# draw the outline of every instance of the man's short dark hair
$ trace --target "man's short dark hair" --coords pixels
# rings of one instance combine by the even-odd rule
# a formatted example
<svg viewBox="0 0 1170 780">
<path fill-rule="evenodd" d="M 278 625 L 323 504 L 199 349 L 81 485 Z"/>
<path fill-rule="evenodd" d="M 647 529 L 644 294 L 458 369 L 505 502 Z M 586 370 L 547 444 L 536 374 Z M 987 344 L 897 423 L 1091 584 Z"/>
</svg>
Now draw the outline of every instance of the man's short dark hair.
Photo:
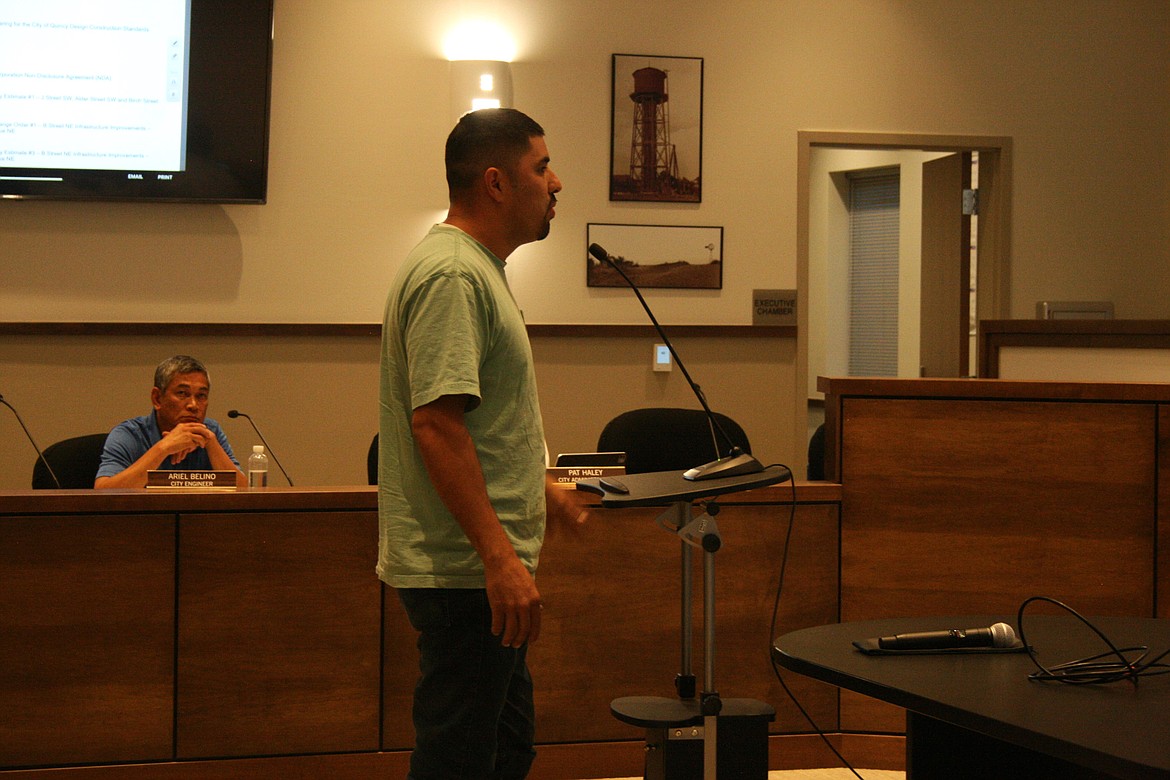
<svg viewBox="0 0 1170 780">
<path fill-rule="evenodd" d="M 445 153 L 446 175 L 451 195 L 468 191 L 490 166 L 511 170 L 523 154 L 529 149 L 532 137 L 544 137 L 544 129 L 524 113 L 510 108 L 475 110 L 464 115 L 448 136 Z"/>
<path fill-rule="evenodd" d="M 154 386 L 164 393 L 176 374 L 201 373 L 207 378 L 210 386 L 209 373 L 203 364 L 195 358 L 184 355 L 177 355 L 164 360 L 156 367 L 154 377 Z"/>
</svg>

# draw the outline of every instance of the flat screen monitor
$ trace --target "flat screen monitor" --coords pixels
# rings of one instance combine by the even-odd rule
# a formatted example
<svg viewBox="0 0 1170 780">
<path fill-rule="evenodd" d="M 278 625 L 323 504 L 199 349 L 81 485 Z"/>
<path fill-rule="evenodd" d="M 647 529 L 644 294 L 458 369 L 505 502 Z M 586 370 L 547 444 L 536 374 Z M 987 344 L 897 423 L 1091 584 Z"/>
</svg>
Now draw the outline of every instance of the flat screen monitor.
<svg viewBox="0 0 1170 780">
<path fill-rule="evenodd" d="M 267 195 L 267 163 L 274 0 L 0 0 L 0 198 L 34 199 L 264 203 Z"/>
</svg>

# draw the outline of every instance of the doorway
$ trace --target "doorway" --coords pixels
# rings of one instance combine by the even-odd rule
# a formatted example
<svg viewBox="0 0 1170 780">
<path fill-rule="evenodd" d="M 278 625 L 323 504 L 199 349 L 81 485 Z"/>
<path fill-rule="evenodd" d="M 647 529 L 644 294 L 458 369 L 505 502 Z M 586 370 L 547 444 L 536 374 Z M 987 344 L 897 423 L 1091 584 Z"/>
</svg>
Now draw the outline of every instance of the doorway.
<svg viewBox="0 0 1170 780">
<path fill-rule="evenodd" d="M 924 199 L 937 200 L 921 193 L 924 179 L 939 180 L 934 174 L 921 174 L 924 162 L 938 158 L 958 160 L 960 176 L 973 157 L 978 160 L 978 217 L 966 224 L 974 230 L 969 242 L 978 246 L 978 266 L 971 270 L 969 253 L 964 260 L 952 234 L 946 231 L 932 238 L 918 212 L 912 241 L 945 244 L 954 259 L 918 264 L 907 272 L 906 287 L 914 290 L 913 306 L 929 306 L 923 317 L 932 321 L 923 327 L 932 340 L 924 339 L 917 310 L 899 337 L 908 358 L 899 367 L 898 376 L 968 376 L 970 359 L 970 322 L 1008 317 L 1011 190 L 1011 139 L 1004 137 L 818 132 L 798 132 L 797 280 L 801 303 L 798 307 L 797 362 L 797 398 L 803 392 L 808 399 L 807 409 L 797 408 L 795 431 L 807 427 L 810 435 L 823 415 L 823 399 L 816 387 L 817 375 L 842 376 L 848 373 L 824 364 L 824 342 L 841 338 L 836 323 L 849 322 L 843 311 L 830 310 L 825 291 L 849 284 L 839 273 L 830 275 L 818 264 L 828 250 L 824 243 L 843 239 L 826 237 L 820 205 L 813 200 L 841 185 L 820 179 L 827 171 L 816 163 L 819 154 L 834 150 L 878 153 L 889 164 L 900 165 L 899 154 L 916 156 L 918 161 L 904 170 L 920 172 L 908 186 L 920 188 L 910 208 L 925 211 Z M 960 215 L 961 197 L 956 194 L 951 214 Z M 934 304 L 919 300 L 920 295 L 933 296 Z M 940 163 L 954 171 L 956 165 Z M 979 291 L 971 297 L 971 285 Z"/>
</svg>

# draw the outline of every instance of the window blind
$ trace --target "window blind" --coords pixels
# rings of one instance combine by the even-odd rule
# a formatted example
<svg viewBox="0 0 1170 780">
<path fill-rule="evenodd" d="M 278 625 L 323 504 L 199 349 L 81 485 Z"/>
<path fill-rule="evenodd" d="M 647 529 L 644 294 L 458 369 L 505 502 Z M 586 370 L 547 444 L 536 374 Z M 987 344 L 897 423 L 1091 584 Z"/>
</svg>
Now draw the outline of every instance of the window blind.
<svg viewBox="0 0 1170 780">
<path fill-rule="evenodd" d="M 849 173 L 850 283 L 849 375 L 854 376 L 897 376 L 898 358 L 899 189 L 900 181 L 898 168 Z"/>
</svg>

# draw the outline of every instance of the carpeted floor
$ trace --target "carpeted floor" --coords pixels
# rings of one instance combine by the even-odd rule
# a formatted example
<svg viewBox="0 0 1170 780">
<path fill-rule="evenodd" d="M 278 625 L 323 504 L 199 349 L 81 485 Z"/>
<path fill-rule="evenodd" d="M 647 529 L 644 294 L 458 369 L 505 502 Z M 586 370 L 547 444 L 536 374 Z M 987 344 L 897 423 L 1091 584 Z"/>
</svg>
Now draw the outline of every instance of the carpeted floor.
<svg viewBox="0 0 1170 780">
<path fill-rule="evenodd" d="M 847 769 L 840 768 L 797 770 L 785 771 L 774 771 L 769 773 L 769 780 L 855 780 L 855 775 Z M 859 769 L 858 773 L 866 780 L 905 780 L 905 773 L 901 771 Z"/>
<path fill-rule="evenodd" d="M 846 768 L 828 768 L 826 769 L 817 769 L 782 771 L 774 771 L 769 773 L 769 780 L 856 780 L 856 776 Z M 899 771 L 864 769 L 858 769 L 858 773 L 866 780 L 905 780 L 905 772 Z"/>
<path fill-rule="evenodd" d="M 846 768 L 826 768 L 822 769 L 788 770 L 777 770 L 769 772 L 769 780 L 856 780 L 856 776 Z M 859 769 L 858 772 L 864 780 L 905 780 L 905 773 L 900 771 L 865 769 Z M 640 778 L 616 778 L 612 780 L 643 780 Z"/>
</svg>

